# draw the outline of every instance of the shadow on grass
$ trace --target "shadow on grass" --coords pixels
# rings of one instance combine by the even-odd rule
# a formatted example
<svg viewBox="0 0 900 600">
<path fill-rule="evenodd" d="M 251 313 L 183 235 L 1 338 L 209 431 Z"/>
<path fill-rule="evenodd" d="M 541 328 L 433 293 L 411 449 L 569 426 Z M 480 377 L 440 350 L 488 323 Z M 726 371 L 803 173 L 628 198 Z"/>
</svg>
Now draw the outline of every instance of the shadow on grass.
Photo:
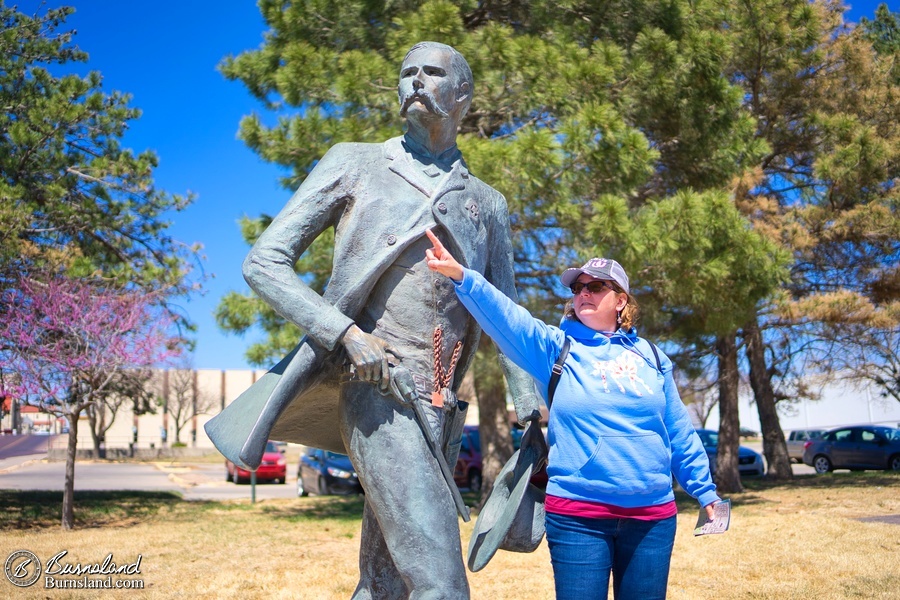
<svg viewBox="0 0 900 600">
<path fill-rule="evenodd" d="M 184 502 L 179 494 L 170 492 L 140 491 L 76 491 L 74 499 L 74 524 L 76 528 L 111 526 L 123 526 L 144 520 L 159 513 L 163 508 L 170 508 Z M 61 526 L 63 491 L 36 491 L 0 490 L 0 530 L 31 529 Z"/>
<path fill-rule="evenodd" d="M 320 519 L 332 519 L 348 521 L 361 520 L 363 513 L 365 498 L 362 494 L 354 496 L 323 496 L 298 499 L 298 504 L 272 504 L 263 506 L 261 510 L 269 516 L 286 520 L 291 522 Z M 480 500 L 480 494 L 473 492 L 463 492 L 462 496 L 473 518 L 477 517 L 476 507 Z"/>
<path fill-rule="evenodd" d="M 765 504 L 771 502 L 763 496 L 768 491 L 791 489 L 861 489 L 878 486 L 900 487 L 900 472 L 875 471 L 855 472 L 844 471 L 824 474 L 795 475 L 790 481 L 774 481 L 766 477 L 748 477 L 741 480 L 744 489 L 743 493 L 734 495 L 728 494 L 722 495 L 731 499 L 734 506 L 745 506 Z M 679 488 L 675 493 L 679 511 L 690 511 L 697 510 L 697 502 L 691 497 Z"/>
<path fill-rule="evenodd" d="M 340 521 L 358 521 L 362 518 L 366 496 L 360 495 L 347 496 L 315 496 L 298 499 L 289 503 L 277 502 L 270 502 L 254 505 L 244 503 L 234 504 L 207 503 L 206 508 L 218 510 L 258 510 L 270 517 L 285 520 L 289 522 L 297 522 L 324 519 L 332 519 Z M 469 508 L 473 519 L 477 517 L 477 512 L 476 508 L 480 500 L 480 494 L 473 492 L 463 492 L 462 496 L 465 503 Z"/>
<path fill-rule="evenodd" d="M 350 496 L 321 496 L 299 499 L 289 504 L 268 504 L 261 507 L 261 511 L 268 516 L 286 520 L 290 522 L 310 521 L 321 519 L 333 519 L 339 521 L 357 521 L 362 518 L 364 503 L 364 495 L 354 495 Z"/>
<path fill-rule="evenodd" d="M 327 496 L 299 499 L 295 501 L 273 503 L 266 501 L 253 504 L 245 502 L 186 501 L 176 492 L 152 491 L 76 491 L 74 502 L 74 528 L 79 529 L 99 527 L 128 527 L 160 516 L 171 521 L 188 521 L 196 519 L 198 515 L 211 512 L 258 512 L 267 516 L 292 521 L 327 519 L 350 521 L 362 519 L 364 496 Z M 36 491 L 0 490 L 0 531 L 51 528 L 60 528 L 63 495 L 62 491 Z"/>
<path fill-rule="evenodd" d="M 846 471 L 821 474 L 795 475 L 790 481 L 774 481 L 766 477 L 760 478 L 749 478 L 742 480 L 745 491 L 763 491 L 789 488 L 796 489 L 800 488 L 809 489 L 863 488 L 875 486 L 900 486 L 900 472 L 876 471 L 852 472 Z"/>
</svg>

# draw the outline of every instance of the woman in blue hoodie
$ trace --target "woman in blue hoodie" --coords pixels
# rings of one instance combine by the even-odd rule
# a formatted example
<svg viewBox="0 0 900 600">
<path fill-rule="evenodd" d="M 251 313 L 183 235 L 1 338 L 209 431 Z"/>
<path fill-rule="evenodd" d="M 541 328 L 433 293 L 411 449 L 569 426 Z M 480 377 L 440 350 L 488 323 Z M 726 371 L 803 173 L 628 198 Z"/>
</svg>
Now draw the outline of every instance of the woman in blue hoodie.
<svg viewBox="0 0 900 600">
<path fill-rule="evenodd" d="M 429 230 L 433 248 L 426 251 L 429 268 L 452 279 L 458 296 L 483 329 L 510 359 L 533 376 L 545 396 L 552 370 L 567 338 L 570 347 L 555 394 L 549 419 L 546 513 L 546 532 L 554 573 L 557 599 L 606 598 L 611 572 L 615 599 L 664 599 L 677 520 L 671 476 L 713 516 L 713 505 L 719 501 L 705 451 L 675 386 L 671 361 L 648 341 L 638 337 L 634 328 L 637 306 L 630 294 L 627 274 L 617 261 L 595 257 L 579 268 L 566 269 L 560 280 L 574 293 L 559 327 L 547 325 L 510 300 L 476 272 L 462 267 Z"/>
</svg>

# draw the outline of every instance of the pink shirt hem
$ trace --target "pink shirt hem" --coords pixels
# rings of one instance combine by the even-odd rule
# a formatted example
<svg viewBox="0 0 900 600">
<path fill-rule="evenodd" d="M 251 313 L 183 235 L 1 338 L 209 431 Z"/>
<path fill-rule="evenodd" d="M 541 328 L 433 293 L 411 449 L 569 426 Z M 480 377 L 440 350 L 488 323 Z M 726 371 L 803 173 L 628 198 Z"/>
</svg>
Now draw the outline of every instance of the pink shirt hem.
<svg viewBox="0 0 900 600">
<path fill-rule="evenodd" d="M 672 501 L 659 505 L 642 507 L 628 508 L 603 503 L 582 501 L 563 498 L 551 495 L 546 495 L 545 509 L 547 513 L 558 514 L 578 517 L 604 519 L 613 518 L 627 518 L 641 520 L 659 520 L 671 517 L 677 514 L 676 502 Z"/>
</svg>

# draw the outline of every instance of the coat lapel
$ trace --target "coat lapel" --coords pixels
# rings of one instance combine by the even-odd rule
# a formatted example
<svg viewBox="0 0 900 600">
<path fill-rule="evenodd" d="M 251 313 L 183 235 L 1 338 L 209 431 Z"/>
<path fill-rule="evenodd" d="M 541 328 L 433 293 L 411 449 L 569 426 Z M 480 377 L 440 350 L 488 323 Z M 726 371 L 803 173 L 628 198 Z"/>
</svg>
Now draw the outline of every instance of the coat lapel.
<svg viewBox="0 0 900 600">
<path fill-rule="evenodd" d="M 436 203 L 448 192 L 464 190 L 466 189 L 467 182 L 469 174 L 467 169 L 461 158 L 454 163 L 450 172 L 443 177 L 431 196 L 433 202 Z"/>
<path fill-rule="evenodd" d="M 453 191 L 464 190 L 469 176 L 468 170 L 461 158 L 456 161 L 449 172 L 441 175 L 438 167 L 432 165 L 423 170 L 402 146 L 402 138 L 394 138 L 384 143 L 385 156 L 389 161 L 389 169 L 435 202 L 447 193 Z M 429 169 L 433 170 L 436 176 L 430 177 L 427 173 Z"/>
<path fill-rule="evenodd" d="M 428 177 L 422 171 L 413 161 L 411 157 L 402 147 L 401 142 L 401 138 L 394 138 L 384 143 L 385 156 L 389 161 L 389 169 L 425 195 L 431 197 L 436 185 L 434 179 Z"/>
</svg>

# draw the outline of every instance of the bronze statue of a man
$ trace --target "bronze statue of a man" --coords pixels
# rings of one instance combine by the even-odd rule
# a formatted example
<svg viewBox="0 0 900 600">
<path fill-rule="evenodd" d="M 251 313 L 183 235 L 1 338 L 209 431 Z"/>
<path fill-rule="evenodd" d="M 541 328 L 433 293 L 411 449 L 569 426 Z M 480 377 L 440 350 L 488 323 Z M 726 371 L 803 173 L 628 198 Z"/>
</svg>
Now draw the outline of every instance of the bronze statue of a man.
<svg viewBox="0 0 900 600">
<path fill-rule="evenodd" d="M 348 453 L 366 492 L 360 552 L 360 580 L 353 598 L 468 598 L 469 590 L 461 553 L 457 512 L 441 467 L 423 432 L 427 426 L 449 465 L 455 465 L 466 407 L 455 395 L 477 347 L 481 330 L 457 299 L 449 279 L 432 274 L 425 264 L 426 229 L 431 228 L 465 265 L 484 274 L 496 286 L 515 299 L 514 277 L 507 208 L 504 196 L 468 172 L 456 144 L 457 129 L 470 104 L 473 85 L 469 64 L 454 48 L 427 41 L 414 46 L 403 61 L 398 88 L 401 110 L 408 123 L 406 134 L 381 144 L 341 143 L 330 149 L 252 248 L 243 266 L 248 284 L 281 315 L 307 332 L 295 350 L 206 426 L 218 448 L 234 462 L 256 467 L 267 437 Z M 334 227 L 333 275 L 322 297 L 295 275 L 293 265 L 310 244 L 328 227 Z M 538 398 L 531 378 L 500 356 L 521 422 L 538 417 Z M 391 377 L 401 371 L 407 376 L 406 401 L 401 401 Z"/>
</svg>

